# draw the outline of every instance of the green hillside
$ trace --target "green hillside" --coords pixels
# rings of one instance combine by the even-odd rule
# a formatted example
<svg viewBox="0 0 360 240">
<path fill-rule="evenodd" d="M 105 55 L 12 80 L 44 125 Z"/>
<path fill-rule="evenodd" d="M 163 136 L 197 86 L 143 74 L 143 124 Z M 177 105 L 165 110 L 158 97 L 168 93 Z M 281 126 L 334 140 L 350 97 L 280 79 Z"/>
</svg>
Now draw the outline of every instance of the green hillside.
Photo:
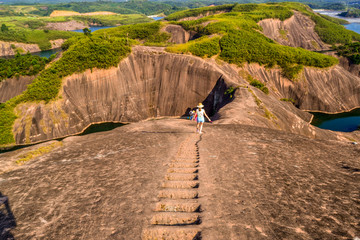
<svg viewBox="0 0 360 240">
<path fill-rule="evenodd" d="M 215 57 L 227 62 L 237 64 L 256 62 L 267 67 L 280 67 L 285 78 L 294 79 L 304 66 L 309 66 L 321 68 L 331 67 L 339 62 L 336 58 L 326 55 L 309 51 L 301 48 L 295 48 L 283 46 L 264 36 L 261 32 L 261 28 L 256 22 L 268 18 L 276 18 L 284 20 L 292 16 L 294 10 L 299 11 L 311 17 L 316 23 L 316 30 L 323 41 L 331 44 L 340 43 L 347 43 L 360 40 L 360 35 L 347 30 L 342 26 L 328 19 L 314 13 L 304 5 L 296 3 L 279 3 L 277 4 L 234 4 L 179 12 L 168 16 L 168 20 L 179 19 L 190 16 L 207 15 L 213 13 L 219 14 L 207 16 L 197 20 L 185 21 L 156 22 L 122 26 L 97 31 L 91 35 L 81 34 L 68 40 L 63 46 L 65 50 L 62 58 L 41 72 L 39 76 L 28 88 L 24 93 L 0 105 L 0 144 L 9 144 L 15 142 L 12 132 L 12 125 L 17 117 L 14 112 L 14 108 L 21 103 L 31 101 L 41 101 L 48 102 L 58 98 L 63 78 L 77 72 L 82 72 L 87 69 L 98 68 L 107 68 L 116 65 L 131 52 L 131 46 L 136 44 L 166 46 L 168 52 L 191 54 L 202 57 Z M 199 38 L 184 44 L 175 45 L 168 42 L 170 35 L 161 30 L 168 23 L 182 25 L 185 29 L 196 31 Z"/>
</svg>

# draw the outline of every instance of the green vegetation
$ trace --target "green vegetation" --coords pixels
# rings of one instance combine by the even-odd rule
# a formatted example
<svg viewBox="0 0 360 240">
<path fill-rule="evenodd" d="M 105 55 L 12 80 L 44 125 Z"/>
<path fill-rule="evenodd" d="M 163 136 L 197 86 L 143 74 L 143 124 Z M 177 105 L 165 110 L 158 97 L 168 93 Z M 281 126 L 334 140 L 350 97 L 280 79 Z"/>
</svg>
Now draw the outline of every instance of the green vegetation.
<svg viewBox="0 0 360 240">
<path fill-rule="evenodd" d="M 218 54 L 220 52 L 220 48 L 219 43 L 220 38 L 219 36 L 215 36 L 210 38 L 207 36 L 203 36 L 203 37 L 187 43 L 169 47 L 166 49 L 168 52 L 177 53 L 190 53 L 196 56 L 203 57 L 211 57 Z"/>
<path fill-rule="evenodd" d="M 321 39 L 326 43 L 330 44 L 343 43 L 343 44 L 352 42 L 353 41 L 360 41 L 360 35 L 352 31 L 345 29 L 345 27 L 339 24 L 341 22 L 333 18 L 325 17 L 319 14 L 314 13 L 309 7 L 298 3 L 290 2 L 278 3 L 283 6 L 291 9 L 296 10 L 310 17 L 315 23 L 315 30 L 318 34 Z"/>
<path fill-rule="evenodd" d="M 84 24 L 107 26 L 122 25 L 151 22 L 154 21 L 144 15 L 134 14 L 132 15 L 106 15 L 78 16 L 56 17 L 37 18 L 21 17 L 2 17 L 1 19 L 0 40 L 5 41 L 12 41 L 33 44 L 37 44 L 41 50 L 46 50 L 51 49 L 51 45 L 50 40 L 65 39 L 78 35 L 79 33 L 68 31 L 63 31 L 47 30 L 46 25 L 50 22 L 65 22 L 74 20 L 86 23 Z"/>
<path fill-rule="evenodd" d="M 126 56 L 130 52 L 130 48 L 126 44 L 126 39 L 120 38 L 113 38 L 98 36 L 91 37 L 79 37 L 74 41 L 72 38 L 72 44 L 69 45 L 67 50 L 59 61 L 55 62 L 51 67 L 43 71 L 38 78 L 34 80 L 32 84 L 30 84 L 25 92 L 21 96 L 21 101 L 39 101 L 43 100 L 47 102 L 56 97 L 59 91 L 61 84 L 61 79 L 64 77 L 76 72 L 82 72 L 87 69 L 98 68 L 108 68 L 112 66 L 116 66 L 122 58 Z"/>
<path fill-rule="evenodd" d="M 316 15 L 312 15 L 311 18 L 316 23 L 315 30 L 318 34 L 321 39 L 326 43 L 330 44 L 343 43 L 343 44 L 352 42 L 353 41 L 360 41 L 360 36 L 359 34 L 349 30 L 345 29 L 345 27 L 341 25 L 331 22 L 320 16 Z"/>
<path fill-rule="evenodd" d="M 345 57 L 349 59 L 351 63 L 356 64 L 360 64 L 360 42 L 354 42 L 352 43 L 341 45 L 337 47 L 333 47 L 333 49 L 337 51 L 338 55 L 341 56 Z"/>
<path fill-rule="evenodd" d="M 270 3 L 268 4 L 236 4 L 231 6 L 226 4 L 226 9 L 231 12 L 204 17 L 197 20 L 177 22 L 172 22 L 182 26 L 186 29 L 195 31 L 201 36 L 216 34 L 222 36 L 219 42 L 220 51 L 220 58 L 230 63 L 240 64 L 244 62 L 256 62 L 267 67 L 280 66 L 282 70 L 282 75 L 290 79 L 295 79 L 304 66 L 310 66 L 323 68 L 331 66 L 339 62 L 333 57 L 308 51 L 301 48 L 294 48 L 280 45 L 258 32 L 262 29 L 256 23 L 261 20 L 267 18 L 277 18 L 283 20 L 292 16 L 294 10 L 301 12 L 313 19 L 316 23 L 316 29 L 323 41 L 333 44 L 347 42 L 354 40 L 360 39 L 360 35 L 351 31 L 347 30 L 336 22 L 333 18 L 324 18 L 312 12 L 307 6 L 296 3 L 280 3 L 278 4 Z M 195 16 L 210 11 L 210 7 L 184 11 L 170 15 L 167 19 L 177 19 L 187 16 Z M 168 48 L 169 51 L 186 53 L 190 51 L 191 42 L 187 44 Z M 212 13 L 217 11 L 218 7 L 213 7 Z"/>
<path fill-rule="evenodd" d="M 344 4 L 346 3 L 334 2 L 335 3 L 320 1 L 311 1 L 311 3 L 306 3 L 313 9 L 321 9 L 338 10 L 344 10 L 348 7 Z M 300 2 L 302 1 L 297 1 Z"/>
<path fill-rule="evenodd" d="M 281 98 L 280 101 L 291 102 L 289 103 L 295 104 L 295 100 L 291 98 Z"/>
<path fill-rule="evenodd" d="M 63 78 L 77 72 L 82 72 L 87 69 L 98 68 L 108 68 L 112 66 L 116 66 L 122 58 L 123 58 L 130 52 L 130 48 L 127 44 L 127 40 L 123 38 L 104 36 L 95 36 L 89 37 L 85 35 L 70 39 L 67 45 L 67 50 L 63 55 L 61 59 L 54 63 L 48 68 L 41 72 L 39 76 L 28 86 L 27 90 L 20 95 L 0 105 L 0 144 L 6 144 L 15 142 L 12 132 L 12 125 L 17 117 L 14 113 L 14 109 L 19 103 L 30 101 L 43 101 L 48 102 L 57 96 L 61 86 L 62 77 Z"/>
<path fill-rule="evenodd" d="M 104 30 L 93 33 L 94 35 L 118 37 L 130 39 L 135 39 L 140 41 L 146 45 L 166 45 L 166 41 L 170 38 L 170 34 L 164 32 L 160 32 L 160 30 L 163 25 L 161 22 L 156 21 L 151 23 L 145 24 L 141 24 L 121 26 L 114 28 L 104 29 Z"/>
<path fill-rule="evenodd" d="M 30 76 L 38 74 L 39 72 L 45 68 L 46 63 L 48 63 L 52 59 L 42 58 L 38 56 L 34 56 L 29 53 L 25 55 L 20 55 L 19 53 L 12 59 L 0 59 L 0 82 L 4 79 L 13 77 L 14 76 L 26 75 Z"/>
<path fill-rule="evenodd" d="M 62 58 L 40 73 L 38 78 L 33 81 L 24 93 L 0 105 L 0 144 L 13 143 L 12 126 L 17 117 L 14 112 L 14 108 L 21 103 L 31 101 L 41 101 L 48 102 L 55 99 L 58 95 L 63 78 L 77 72 L 82 72 L 87 69 L 98 68 L 106 68 L 117 65 L 130 51 L 130 45 L 137 44 L 167 46 L 167 51 L 178 53 L 189 53 L 202 57 L 210 57 L 217 56 L 217 59 L 240 65 L 245 62 L 251 63 L 255 62 L 268 67 L 280 67 L 283 75 L 290 79 L 294 79 L 304 66 L 309 66 L 323 68 L 332 66 L 338 62 L 336 58 L 326 55 L 305 50 L 301 48 L 296 48 L 280 45 L 261 34 L 261 28 L 256 22 L 266 18 L 277 18 L 283 20 L 292 16 L 294 10 L 300 11 L 313 19 L 316 23 L 316 28 L 323 41 L 342 43 L 341 36 L 345 37 L 345 42 L 358 39 L 360 35 L 347 30 L 333 21 L 324 18 L 314 13 L 305 5 L 294 3 L 270 3 L 257 5 L 251 4 L 240 5 L 233 4 L 183 11 L 169 16 L 171 20 L 191 16 L 204 15 L 225 11 L 224 13 L 207 16 L 197 20 L 170 23 L 181 25 L 188 30 L 193 30 L 197 32 L 197 39 L 184 44 L 176 45 L 168 43 L 170 35 L 160 30 L 168 23 L 160 21 L 133 25 L 127 25 L 101 30 L 88 35 L 80 34 L 67 40 L 63 47 L 65 51 Z M 265 94 L 269 91 L 263 83 L 250 78 L 251 85 L 260 88 Z M 255 100 L 264 111 L 265 117 L 276 119 L 262 104 L 255 94 Z M 4 29 L 4 33 L 13 31 L 17 26 L 9 22 Z M 38 21 L 30 22 L 27 18 L 27 25 L 35 27 L 41 25 Z M 94 16 L 86 16 L 86 21 L 96 21 L 100 25 L 99 19 L 94 20 Z M 51 31 L 47 32 L 38 30 L 25 30 L 29 31 L 39 31 L 45 35 L 56 34 Z M 20 31 L 19 37 L 23 36 L 29 42 L 28 36 Z M 62 21 L 66 17 L 58 17 L 55 21 Z M 0 34 L 0 38 L 6 34 Z M 107 21 L 112 17 L 108 16 Z"/>
<path fill-rule="evenodd" d="M 37 30 L 33 30 L 12 25 L 8 26 L 7 24 L 3 23 L 1 28 L 0 35 L 0 41 L 10 41 L 26 43 L 33 44 L 37 44 L 41 50 L 46 50 L 51 49 L 51 45 L 50 40 L 63 39 L 67 39 L 71 37 L 80 34 L 75 32 L 61 31 L 56 31 L 48 30 L 50 31 Z M 36 25 L 31 25 L 34 26 Z"/>
<path fill-rule="evenodd" d="M 251 75 L 248 75 L 248 80 L 251 86 L 253 86 L 259 89 L 266 94 L 269 94 L 269 89 L 264 85 L 266 84 L 264 84 L 258 80 L 251 77 Z"/>
<path fill-rule="evenodd" d="M 343 19 L 333 17 L 326 15 L 318 14 L 323 18 L 324 18 L 329 21 L 337 24 L 349 24 L 349 22 Z"/>
<path fill-rule="evenodd" d="M 62 142 L 56 142 L 49 144 L 50 145 L 40 147 L 25 154 L 20 156 L 20 157 L 17 161 L 16 159 L 16 164 L 21 165 L 22 165 L 31 160 L 35 158 L 43 155 L 50 152 L 51 151 L 55 148 L 63 145 Z"/>
<path fill-rule="evenodd" d="M 202 14 L 204 15 L 208 13 L 215 13 L 219 11 L 227 11 L 225 12 L 231 11 L 234 6 L 234 4 L 226 4 L 228 5 L 223 5 L 211 7 L 195 8 L 197 9 L 186 10 L 173 13 L 166 17 L 166 20 L 172 21 L 177 20 L 188 17 L 198 16 Z"/>
<path fill-rule="evenodd" d="M 240 12 L 248 16 L 252 19 L 257 22 L 264 19 L 272 18 L 276 18 L 282 20 L 282 21 L 286 19 L 292 17 L 293 13 L 290 8 L 279 5 L 267 4 L 240 4 L 235 6 L 232 10 L 234 12 Z"/>
<path fill-rule="evenodd" d="M 231 86 L 229 88 L 228 87 L 224 93 L 224 96 L 229 97 L 229 99 L 233 99 L 234 96 L 233 96 L 236 91 L 240 86 L 235 87 Z"/>
<path fill-rule="evenodd" d="M 35 5 L 35 9 L 27 13 L 42 16 L 48 16 L 55 10 L 61 10 L 74 11 L 82 13 L 100 11 L 109 11 L 121 14 L 140 14 L 151 15 L 163 13 L 165 14 L 169 14 L 176 11 L 182 10 L 185 8 L 175 6 L 175 4 L 171 3 L 170 4 L 162 2 L 150 1 L 130 1 L 126 2 L 86 2 L 86 4 L 80 2 L 76 2 L 55 4 L 39 5 Z"/>
<path fill-rule="evenodd" d="M 302 65 L 318 67 L 328 67 L 338 63 L 337 59 L 326 55 L 316 53 L 299 48 L 294 48 L 280 45 L 275 43 L 261 34 L 255 31 L 244 31 L 232 32 L 225 36 L 220 41 L 220 46 L 222 50 L 220 57 L 228 62 L 238 64 L 244 62 L 254 62 L 271 67 L 277 65 L 282 68 L 283 75 L 291 79 L 292 79 L 301 71 Z"/>
<path fill-rule="evenodd" d="M 340 13 L 339 16 L 345 17 L 356 18 L 360 18 L 360 9 L 352 8 L 349 9 L 345 12 Z"/>
<path fill-rule="evenodd" d="M 153 20 L 143 15 L 136 14 L 133 14 L 129 15 L 99 15 L 83 16 L 79 16 L 65 17 L 66 21 L 75 20 L 83 22 L 90 25 L 110 26 L 121 25 L 129 25 L 133 24 L 142 23 L 152 22 Z"/>
</svg>

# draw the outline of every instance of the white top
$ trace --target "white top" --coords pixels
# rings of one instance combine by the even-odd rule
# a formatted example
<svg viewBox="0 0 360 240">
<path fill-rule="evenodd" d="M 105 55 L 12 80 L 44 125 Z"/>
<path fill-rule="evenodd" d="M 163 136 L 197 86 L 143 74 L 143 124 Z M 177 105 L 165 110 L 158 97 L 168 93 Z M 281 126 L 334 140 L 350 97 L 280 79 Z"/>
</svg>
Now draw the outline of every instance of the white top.
<svg viewBox="0 0 360 240">
<path fill-rule="evenodd" d="M 198 119 L 199 118 L 203 118 L 204 117 L 204 113 L 205 113 L 204 109 L 199 110 L 198 108 L 196 111 Z"/>
</svg>

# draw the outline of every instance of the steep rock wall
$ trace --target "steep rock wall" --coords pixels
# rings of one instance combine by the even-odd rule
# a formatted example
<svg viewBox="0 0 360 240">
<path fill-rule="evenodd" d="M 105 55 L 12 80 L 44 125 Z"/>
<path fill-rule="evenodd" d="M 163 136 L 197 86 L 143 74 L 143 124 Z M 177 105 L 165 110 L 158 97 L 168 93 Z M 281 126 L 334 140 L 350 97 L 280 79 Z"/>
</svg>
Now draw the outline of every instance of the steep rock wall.
<svg viewBox="0 0 360 240">
<path fill-rule="evenodd" d="M 332 113 L 348 111 L 354 108 L 360 107 L 360 78 L 357 76 L 351 73 L 339 65 L 326 69 L 321 69 L 305 67 L 298 80 L 292 81 L 282 77 L 280 70 L 274 69 L 267 69 L 257 64 L 245 64 L 243 69 L 251 75 L 260 80 L 266 83 L 271 87 L 275 89 L 280 99 L 281 98 L 291 98 L 295 100 L 298 107 L 303 110 L 320 111 Z"/>
<path fill-rule="evenodd" d="M 0 103 L 5 102 L 10 99 L 20 94 L 25 90 L 26 90 L 28 84 L 29 84 L 37 77 L 35 76 L 21 76 L 18 78 L 13 78 L 4 80 L 0 82 Z"/>
<path fill-rule="evenodd" d="M 196 32 L 192 31 L 189 32 L 184 29 L 179 25 L 170 24 L 165 27 L 164 27 L 163 31 L 165 31 L 171 34 L 171 36 L 169 40 L 169 42 L 177 44 L 180 44 L 185 43 L 192 39 L 196 34 Z"/>
<path fill-rule="evenodd" d="M 247 84 L 239 84 L 239 81 L 229 81 L 220 79 L 204 103 L 207 112 L 211 114 L 212 110 L 217 110 L 213 118 L 215 124 L 242 124 L 280 130 L 319 139 L 345 140 L 357 138 L 356 134 L 350 133 L 339 133 L 320 129 L 311 125 L 312 115 L 297 108 L 292 103 L 279 101 L 279 97 L 275 94 L 271 94 L 267 95 L 258 89 Z M 224 93 L 229 86 L 238 87 L 236 91 L 232 94 L 233 98 L 229 100 L 229 96 Z"/>
<path fill-rule="evenodd" d="M 109 121 L 132 122 L 154 117 L 169 116 L 178 116 L 184 114 L 187 108 L 196 106 L 200 102 L 204 100 L 220 77 L 227 74 L 215 65 L 196 57 L 164 53 L 162 49 L 141 47 L 133 48 L 133 53 L 116 67 L 106 70 L 89 70 L 84 73 L 72 75 L 63 81 L 62 98 L 46 105 L 42 103 L 29 103 L 18 106 L 16 110 L 21 117 L 15 121 L 14 132 L 17 143 L 34 142 L 79 133 L 91 123 Z"/>
<path fill-rule="evenodd" d="M 36 142 L 65 136 L 81 132 L 92 123 L 112 121 L 117 122 L 134 122 L 146 119 L 167 116 L 179 116 L 184 114 L 188 108 L 195 107 L 198 102 L 204 101 L 207 113 L 214 114 L 214 119 L 218 119 L 217 123 L 238 123 L 283 130 L 316 138 L 343 139 L 341 134 L 319 129 L 310 125 L 311 115 L 298 109 L 290 103 L 279 101 L 283 97 L 293 97 L 301 109 L 331 111 L 348 110 L 355 106 L 359 106 L 359 78 L 339 66 L 325 70 L 309 68 L 305 68 L 302 81 L 292 82 L 281 77 L 280 71 L 275 69 L 269 70 L 255 64 L 244 64 L 241 69 L 235 66 L 224 63 L 219 66 L 214 59 L 203 59 L 187 55 L 165 53 L 163 48 L 135 47 L 132 53 L 117 66 L 106 70 L 89 70 L 80 74 L 75 74 L 63 80 L 63 85 L 60 98 L 47 104 L 41 103 L 27 103 L 17 106 L 15 110 L 19 117 L 15 122 L 13 131 L 17 144 Z M 251 86 L 244 79 L 240 73 L 245 71 L 266 83 L 270 90 L 270 94 L 266 95 L 258 89 Z M 236 89 L 231 100 L 225 92 L 232 85 Z"/>
<path fill-rule="evenodd" d="M 283 45 L 294 47 L 301 47 L 305 49 L 312 50 L 326 50 L 330 49 L 329 45 L 325 44 L 314 30 L 315 24 L 309 17 L 295 11 L 293 16 L 288 19 L 284 21 L 277 19 L 264 19 L 258 23 L 263 29 L 264 35 L 274 40 Z"/>
<path fill-rule="evenodd" d="M 347 58 L 343 57 L 339 57 L 339 64 L 345 69 L 356 76 L 360 77 L 360 64 L 351 64 Z"/>
</svg>

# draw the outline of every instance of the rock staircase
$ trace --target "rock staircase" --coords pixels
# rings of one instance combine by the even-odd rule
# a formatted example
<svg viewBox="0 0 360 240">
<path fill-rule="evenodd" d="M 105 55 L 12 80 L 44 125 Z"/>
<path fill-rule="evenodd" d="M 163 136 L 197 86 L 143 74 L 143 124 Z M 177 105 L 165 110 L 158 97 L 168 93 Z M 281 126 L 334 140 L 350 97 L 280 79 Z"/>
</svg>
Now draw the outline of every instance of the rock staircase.
<svg viewBox="0 0 360 240">
<path fill-rule="evenodd" d="M 200 160 L 198 148 L 199 136 L 194 134 L 181 143 L 176 156 L 168 166 L 167 173 L 161 186 L 161 189 L 158 194 L 159 201 L 155 206 L 153 215 L 148 227 L 143 230 L 142 235 L 142 240 L 196 240 L 201 238 L 201 233 L 199 225 L 201 222 L 200 214 L 201 206 L 198 197 L 198 190 L 199 184 L 198 174 L 199 160 Z"/>
</svg>

